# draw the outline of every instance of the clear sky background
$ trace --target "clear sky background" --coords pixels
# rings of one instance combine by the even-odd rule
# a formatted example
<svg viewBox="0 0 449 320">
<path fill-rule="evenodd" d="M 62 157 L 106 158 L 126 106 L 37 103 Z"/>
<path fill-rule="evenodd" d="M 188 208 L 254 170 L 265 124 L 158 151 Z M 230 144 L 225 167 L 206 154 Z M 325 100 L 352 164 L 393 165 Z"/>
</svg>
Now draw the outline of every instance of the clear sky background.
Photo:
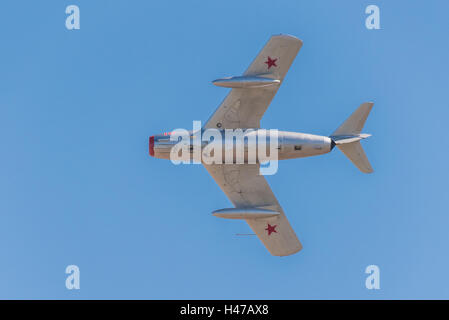
<svg viewBox="0 0 449 320">
<path fill-rule="evenodd" d="M 351 298 L 360 299 L 449 298 L 449 194 L 448 190 L 449 44 L 449 1 L 102 1 L 18 1 L 3 1 L 0 7 L 0 30 L 2 46 L 0 53 L 0 298 L 46 298 L 253 299 Z M 252 232 L 244 222 L 218 219 L 210 215 L 213 210 L 230 206 L 230 202 L 201 165 L 180 166 L 148 156 L 148 136 L 177 128 L 192 129 L 192 120 L 207 120 L 229 90 L 211 85 L 216 78 L 241 74 L 272 34 L 291 33 L 305 42 L 262 122 L 262 127 L 328 135 L 365 100 L 376 102 L 364 130 L 374 136 L 362 143 L 375 171 L 371 176 L 360 173 L 338 149 L 324 156 L 280 162 L 278 174 L 267 178 L 304 247 L 300 253 L 282 258 L 271 256 L 256 237 L 238 237 L 234 234 Z M 65 7 L 76 3 L 81 11 L 81 30 L 70 31 L 65 28 Z M 381 268 L 380 290 L 366 290 L 364 269 L 373 263 Z M 371 3 L 380 7 L 381 30 L 365 29 L 365 7 Z M 65 268 L 72 263 L 79 266 L 81 273 L 81 290 L 67 290 Z"/>
</svg>

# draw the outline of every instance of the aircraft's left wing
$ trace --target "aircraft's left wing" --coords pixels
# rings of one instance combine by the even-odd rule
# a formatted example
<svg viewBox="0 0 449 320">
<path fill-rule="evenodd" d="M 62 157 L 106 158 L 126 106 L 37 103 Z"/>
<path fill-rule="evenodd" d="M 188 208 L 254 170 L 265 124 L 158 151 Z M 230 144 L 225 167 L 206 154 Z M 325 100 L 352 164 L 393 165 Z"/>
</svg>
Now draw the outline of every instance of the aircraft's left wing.
<svg viewBox="0 0 449 320">
<path fill-rule="evenodd" d="M 283 256 L 290 255 L 297 252 L 303 248 L 272 191 L 263 175 L 259 175 L 259 164 L 218 164 L 208 165 L 204 164 L 205 167 L 236 208 L 261 208 L 279 212 L 280 214 L 276 216 L 267 218 L 247 219 L 245 220 L 263 243 L 271 254 L 277 256 Z"/>
<path fill-rule="evenodd" d="M 205 125 L 204 128 L 232 129 L 241 128 L 260 128 L 260 120 L 271 102 L 297 54 L 302 46 L 302 41 L 295 37 L 287 35 L 277 35 L 271 37 L 269 41 L 257 56 L 243 75 L 248 77 L 255 76 L 272 79 L 279 80 L 278 84 L 253 88 L 233 88 Z"/>
</svg>

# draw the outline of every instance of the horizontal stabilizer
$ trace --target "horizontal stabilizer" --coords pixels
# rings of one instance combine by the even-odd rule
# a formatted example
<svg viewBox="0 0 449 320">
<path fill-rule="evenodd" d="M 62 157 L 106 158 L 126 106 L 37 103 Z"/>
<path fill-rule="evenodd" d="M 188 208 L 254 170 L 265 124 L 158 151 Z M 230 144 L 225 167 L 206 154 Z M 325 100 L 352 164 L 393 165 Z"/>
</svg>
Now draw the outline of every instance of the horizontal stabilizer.
<svg viewBox="0 0 449 320">
<path fill-rule="evenodd" d="M 334 132 L 333 132 L 331 136 L 352 135 L 356 135 L 360 134 L 364 126 L 366 120 L 374 104 L 371 102 L 367 102 L 360 105 L 358 109 L 352 113 L 350 117 Z"/>
<path fill-rule="evenodd" d="M 361 140 L 371 136 L 370 134 L 362 134 L 361 132 L 368 116 L 374 104 L 371 102 L 365 102 L 360 105 L 358 109 L 357 108 L 330 137 L 332 141 L 350 160 L 359 170 L 365 173 L 371 173 L 373 170 L 360 143 Z"/>
<path fill-rule="evenodd" d="M 350 160 L 359 170 L 365 173 L 369 173 L 374 172 L 359 141 L 354 142 L 346 144 L 336 145 Z"/>
</svg>

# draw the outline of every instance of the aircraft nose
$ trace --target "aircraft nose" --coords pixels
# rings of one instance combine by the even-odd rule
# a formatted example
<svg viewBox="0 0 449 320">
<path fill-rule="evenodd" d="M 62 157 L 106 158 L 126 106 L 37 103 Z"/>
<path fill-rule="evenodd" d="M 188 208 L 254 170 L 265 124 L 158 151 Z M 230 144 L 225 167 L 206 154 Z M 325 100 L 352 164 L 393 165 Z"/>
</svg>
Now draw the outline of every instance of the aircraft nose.
<svg viewBox="0 0 449 320">
<path fill-rule="evenodd" d="M 154 157 L 154 136 L 150 136 L 152 137 L 149 137 L 149 152 L 150 156 Z"/>
</svg>

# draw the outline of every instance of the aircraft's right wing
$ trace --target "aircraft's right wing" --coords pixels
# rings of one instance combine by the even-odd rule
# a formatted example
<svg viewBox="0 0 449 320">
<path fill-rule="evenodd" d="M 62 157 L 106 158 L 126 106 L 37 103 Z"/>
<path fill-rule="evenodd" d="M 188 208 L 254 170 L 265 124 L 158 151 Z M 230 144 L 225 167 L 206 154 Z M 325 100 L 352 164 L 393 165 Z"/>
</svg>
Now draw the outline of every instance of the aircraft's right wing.
<svg viewBox="0 0 449 320">
<path fill-rule="evenodd" d="M 272 210 L 280 213 L 279 215 L 267 218 L 247 219 L 245 220 L 263 243 L 271 254 L 277 256 L 283 256 L 290 255 L 297 252 L 303 248 L 272 191 L 263 175 L 259 175 L 259 164 L 216 164 L 208 165 L 204 164 L 205 167 L 236 208 L 260 208 Z"/>
</svg>

